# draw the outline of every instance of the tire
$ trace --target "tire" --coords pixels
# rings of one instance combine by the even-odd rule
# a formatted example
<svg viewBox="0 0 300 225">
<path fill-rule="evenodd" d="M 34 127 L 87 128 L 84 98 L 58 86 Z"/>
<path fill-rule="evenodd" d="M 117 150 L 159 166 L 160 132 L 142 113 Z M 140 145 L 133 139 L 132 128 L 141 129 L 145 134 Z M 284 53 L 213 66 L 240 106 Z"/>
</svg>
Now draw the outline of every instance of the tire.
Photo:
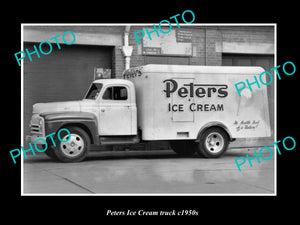
<svg viewBox="0 0 300 225">
<path fill-rule="evenodd" d="M 170 145 L 174 152 L 176 152 L 178 155 L 187 156 L 193 155 L 196 151 L 194 143 L 191 141 L 172 141 L 171 140 Z"/>
<path fill-rule="evenodd" d="M 53 147 L 48 145 L 48 149 L 45 151 L 44 152 L 48 157 L 55 161 L 58 161 L 58 159 L 54 151 Z"/>
<path fill-rule="evenodd" d="M 55 161 L 58 161 L 58 158 L 54 151 L 54 146 L 52 146 L 52 142 L 50 138 L 47 138 L 47 143 L 48 147 L 46 151 L 43 152 L 50 158 Z M 43 145 L 43 150 L 45 147 L 45 145 Z"/>
<path fill-rule="evenodd" d="M 83 160 L 84 160 L 88 153 L 90 144 L 90 138 L 88 134 L 82 129 L 78 127 L 73 126 L 67 128 L 71 134 L 70 138 L 69 135 L 66 131 L 61 131 L 59 135 L 61 140 L 59 140 L 58 133 L 55 137 L 55 139 L 56 147 L 54 148 L 54 152 L 58 159 L 59 160 L 63 162 L 79 162 Z"/>
<path fill-rule="evenodd" d="M 197 153 L 201 156 L 207 158 L 217 158 L 223 155 L 227 149 L 229 142 L 228 134 L 222 129 L 218 127 L 211 127 L 204 131 L 201 135 L 198 143 L 197 144 Z"/>
</svg>

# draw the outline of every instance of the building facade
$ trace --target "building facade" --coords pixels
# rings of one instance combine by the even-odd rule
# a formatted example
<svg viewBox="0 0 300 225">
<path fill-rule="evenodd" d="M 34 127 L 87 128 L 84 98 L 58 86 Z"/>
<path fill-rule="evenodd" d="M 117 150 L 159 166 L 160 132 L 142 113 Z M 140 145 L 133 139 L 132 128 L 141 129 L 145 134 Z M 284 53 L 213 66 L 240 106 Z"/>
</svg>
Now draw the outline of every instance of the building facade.
<svg viewBox="0 0 300 225">
<path fill-rule="evenodd" d="M 171 27 L 162 27 L 162 29 L 170 32 L 155 32 L 152 24 L 137 24 L 75 25 L 29 25 L 23 24 L 23 51 L 28 50 L 31 54 L 31 62 L 28 56 L 24 58 L 23 65 L 24 93 L 23 97 L 24 105 L 24 138 L 29 132 L 28 125 L 30 121 L 33 104 L 39 102 L 65 101 L 82 99 L 92 81 L 98 78 L 122 78 L 122 74 L 125 68 L 151 64 L 203 65 L 216 66 L 260 66 L 269 71 L 274 67 L 275 49 L 275 26 L 271 24 L 262 26 L 258 25 L 235 26 L 231 25 L 203 26 L 195 24 L 183 25 L 179 28 L 173 23 Z M 274 135 L 274 81 L 268 87 L 269 106 L 272 135 Z M 241 140 L 231 146 L 257 146 L 269 144 L 269 141 L 257 139 L 253 140 Z M 52 52 L 47 55 L 33 53 L 38 45 L 44 41 L 49 41 L 52 45 Z M 67 45 L 62 39 L 62 34 L 67 31 L 72 31 L 77 38 L 73 45 Z M 138 40 L 142 43 L 138 44 L 134 34 L 146 27 L 150 32 L 151 41 L 146 32 L 144 37 Z M 43 44 L 44 52 L 49 52 L 49 46 Z M 50 38 L 61 35 L 54 40 Z M 61 48 L 58 48 L 56 40 Z"/>
</svg>

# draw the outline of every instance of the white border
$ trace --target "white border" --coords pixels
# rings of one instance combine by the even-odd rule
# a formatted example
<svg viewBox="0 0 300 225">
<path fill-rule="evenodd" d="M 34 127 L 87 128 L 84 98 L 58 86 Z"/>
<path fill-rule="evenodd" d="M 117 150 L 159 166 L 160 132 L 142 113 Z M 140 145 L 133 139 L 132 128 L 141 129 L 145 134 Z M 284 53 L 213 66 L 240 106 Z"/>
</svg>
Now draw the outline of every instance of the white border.
<svg viewBox="0 0 300 225">
<path fill-rule="evenodd" d="M 24 193 L 23 177 L 24 171 L 24 158 L 22 153 L 21 156 L 21 196 L 277 196 L 277 151 L 274 145 L 274 156 L 274 193 L 247 193 L 243 194 L 237 193 L 213 193 L 209 194 L 205 193 L 201 194 L 202 193 L 176 193 L 154 193 L 144 193 L 140 194 L 128 193 L 96 194 L 66 194 L 68 193 L 60 194 L 51 194 L 41 193 L 37 194 L 31 193 Z M 24 49 L 23 34 L 24 36 L 24 26 L 123 26 L 127 25 L 134 26 L 146 26 L 153 25 L 153 23 L 91 23 L 50 23 L 52 24 L 44 23 L 21 23 L 21 51 L 25 50 Z M 180 24 L 180 26 L 242 26 L 274 26 L 274 65 L 277 66 L 277 23 L 194 23 L 190 24 Z M 23 100 L 24 94 L 24 80 L 23 59 L 21 62 L 21 146 L 24 146 L 24 132 L 23 134 L 24 128 L 24 123 L 23 119 L 24 115 L 24 104 Z M 274 143 L 277 139 L 277 75 L 274 84 Z M 172 26 L 178 24 L 172 23 Z"/>
</svg>

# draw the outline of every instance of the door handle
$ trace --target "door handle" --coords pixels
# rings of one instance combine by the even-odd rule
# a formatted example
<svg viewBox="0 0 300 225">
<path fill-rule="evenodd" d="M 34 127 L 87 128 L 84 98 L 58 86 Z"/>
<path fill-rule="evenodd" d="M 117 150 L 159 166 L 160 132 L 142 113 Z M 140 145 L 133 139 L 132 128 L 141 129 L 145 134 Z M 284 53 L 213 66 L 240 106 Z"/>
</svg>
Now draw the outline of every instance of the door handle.
<svg viewBox="0 0 300 225">
<path fill-rule="evenodd" d="M 101 109 L 101 112 L 105 112 L 105 109 Z"/>
</svg>

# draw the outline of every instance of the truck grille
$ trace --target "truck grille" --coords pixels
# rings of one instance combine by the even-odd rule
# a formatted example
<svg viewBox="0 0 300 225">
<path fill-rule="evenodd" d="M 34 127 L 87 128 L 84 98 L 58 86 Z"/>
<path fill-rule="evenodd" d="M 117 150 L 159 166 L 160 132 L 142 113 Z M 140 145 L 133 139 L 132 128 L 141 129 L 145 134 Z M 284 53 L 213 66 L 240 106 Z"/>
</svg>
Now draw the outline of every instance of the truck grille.
<svg viewBox="0 0 300 225">
<path fill-rule="evenodd" d="M 34 133 L 41 133 L 41 130 L 39 125 L 31 124 L 31 132 Z"/>
<path fill-rule="evenodd" d="M 33 134 L 43 134 L 44 132 L 44 119 L 41 117 L 37 115 L 33 115 L 31 121 L 30 126 L 32 135 Z"/>
</svg>

